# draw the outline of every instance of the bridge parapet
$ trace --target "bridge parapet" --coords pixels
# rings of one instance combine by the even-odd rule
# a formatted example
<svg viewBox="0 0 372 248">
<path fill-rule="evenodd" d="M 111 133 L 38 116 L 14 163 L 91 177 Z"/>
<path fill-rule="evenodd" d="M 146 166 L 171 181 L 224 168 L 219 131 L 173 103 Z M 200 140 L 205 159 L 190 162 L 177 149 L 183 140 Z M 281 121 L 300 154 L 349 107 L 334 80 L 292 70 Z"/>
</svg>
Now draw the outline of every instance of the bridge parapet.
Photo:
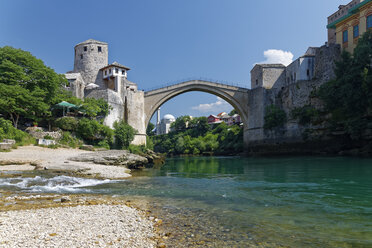
<svg viewBox="0 0 372 248">
<path fill-rule="evenodd" d="M 203 79 L 199 78 L 200 79 L 190 79 L 174 82 L 149 89 L 144 90 L 145 94 L 145 95 L 154 94 L 159 93 L 157 92 L 162 92 L 165 90 L 170 90 L 184 86 L 186 86 L 189 84 L 196 85 L 194 84 L 198 83 L 201 85 L 208 85 L 212 87 L 216 87 L 230 90 L 246 92 L 250 90 L 249 89 L 240 84 L 236 83 L 230 83 L 222 81 L 211 80 L 207 79 Z"/>
</svg>

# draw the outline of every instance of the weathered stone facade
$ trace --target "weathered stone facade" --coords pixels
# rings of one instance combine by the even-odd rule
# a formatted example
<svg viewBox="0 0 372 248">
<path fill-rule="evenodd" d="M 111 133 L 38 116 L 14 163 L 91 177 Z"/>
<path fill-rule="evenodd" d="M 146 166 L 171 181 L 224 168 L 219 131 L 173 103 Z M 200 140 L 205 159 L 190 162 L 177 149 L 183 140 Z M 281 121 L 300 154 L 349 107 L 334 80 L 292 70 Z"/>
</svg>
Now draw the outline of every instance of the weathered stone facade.
<svg viewBox="0 0 372 248">
<path fill-rule="evenodd" d="M 249 148 L 272 146 L 288 144 L 299 144 L 305 142 L 303 135 L 305 130 L 309 127 L 299 125 L 297 120 L 291 119 L 291 113 L 293 109 L 310 105 L 316 108 L 321 109 L 323 105 L 317 98 L 312 97 L 312 93 L 323 84 L 331 79 L 335 77 L 334 70 L 334 63 L 340 56 L 340 47 L 334 44 L 332 45 L 326 45 L 319 48 L 311 48 L 314 55 L 313 75 L 311 80 L 300 80 L 290 83 L 281 82 L 282 87 L 272 87 L 270 90 L 263 87 L 253 89 L 249 92 L 248 113 L 248 123 L 244 133 L 246 144 Z M 263 130 L 266 106 L 274 105 L 278 106 L 285 111 L 288 118 L 284 126 L 273 130 Z M 311 127 L 316 131 L 317 129 L 320 132 L 325 128 L 321 125 Z"/>
<path fill-rule="evenodd" d="M 104 120 L 104 124 L 112 128 L 115 121 L 123 120 L 124 119 L 133 127 L 138 131 L 132 144 L 146 144 L 146 125 L 144 119 L 144 91 L 139 91 L 136 84 L 127 80 L 127 67 L 123 66 L 116 62 L 108 65 L 108 45 L 109 44 L 91 39 L 75 45 L 74 70 L 65 74 L 70 84 L 67 89 L 71 90 L 76 97 L 83 98 L 89 97 L 98 99 L 102 98 L 106 100 L 112 108 L 109 114 Z"/>
</svg>

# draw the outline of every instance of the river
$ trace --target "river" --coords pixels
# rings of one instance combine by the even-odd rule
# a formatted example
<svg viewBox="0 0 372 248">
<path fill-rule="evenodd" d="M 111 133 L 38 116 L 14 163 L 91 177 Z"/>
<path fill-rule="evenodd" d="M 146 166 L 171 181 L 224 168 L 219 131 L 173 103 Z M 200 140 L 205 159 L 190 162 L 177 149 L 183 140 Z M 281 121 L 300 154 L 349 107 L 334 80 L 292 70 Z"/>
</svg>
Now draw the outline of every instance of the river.
<svg viewBox="0 0 372 248">
<path fill-rule="evenodd" d="M 372 247 L 372 159 L 333 157 L 290 157 L 268 158 L 216 157 L 169 158 L 161 168 L 155 168 L 134 172 L 131 179 L 117 181 L 73 178 L 62 176 L 48 178 L 40 175 L 35 178 L 18 178 L 0 179 L 0 189 L 7 190 L 35 192 L 83 193 L 106 194 L 144 200 L 151 202 L 153 214 L 164 220 L 163 231 L 169 232 L 168 244 L 173 247 L 293 247 Z"/>
</svg>

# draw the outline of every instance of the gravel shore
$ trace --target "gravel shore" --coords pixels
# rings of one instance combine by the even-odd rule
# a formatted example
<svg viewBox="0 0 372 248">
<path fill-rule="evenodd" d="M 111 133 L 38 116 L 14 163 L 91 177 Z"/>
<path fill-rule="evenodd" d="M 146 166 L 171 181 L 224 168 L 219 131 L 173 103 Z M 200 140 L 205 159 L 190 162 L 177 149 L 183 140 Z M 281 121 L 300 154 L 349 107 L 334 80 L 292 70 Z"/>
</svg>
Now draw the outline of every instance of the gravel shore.
<svg viewBox="0 0 372 248">
<path fill-rule="evenodd" d="M 133 208 L 123 205 L 94 205 L 90 206 L 80 206 L 14 211 L 0 212 L 0 247 L 104 247 L 139 247 L 143 248 L 156 246 L 153 223 L 141 215 L 139 211 Z"/>
</svg>

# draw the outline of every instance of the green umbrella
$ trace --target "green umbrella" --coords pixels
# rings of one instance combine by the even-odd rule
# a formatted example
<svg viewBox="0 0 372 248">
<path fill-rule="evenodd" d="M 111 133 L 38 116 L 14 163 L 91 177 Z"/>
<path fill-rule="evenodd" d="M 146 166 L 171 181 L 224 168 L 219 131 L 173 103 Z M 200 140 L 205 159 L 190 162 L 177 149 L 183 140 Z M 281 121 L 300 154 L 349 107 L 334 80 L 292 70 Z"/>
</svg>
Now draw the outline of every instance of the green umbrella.
<svg viewBox="0 0 372 248">
<path fill-rule="evenodd" d="M 58 108 L 63 108 L 63 116 L 65 116 L 65 109 L 66 107 L 67 111 L 71 108 L 77 108 L 77 106 L 73 104 L 69 103 L 65 101 L 63 101 L 59 103 L 54 106 Z"/>
</svg>

